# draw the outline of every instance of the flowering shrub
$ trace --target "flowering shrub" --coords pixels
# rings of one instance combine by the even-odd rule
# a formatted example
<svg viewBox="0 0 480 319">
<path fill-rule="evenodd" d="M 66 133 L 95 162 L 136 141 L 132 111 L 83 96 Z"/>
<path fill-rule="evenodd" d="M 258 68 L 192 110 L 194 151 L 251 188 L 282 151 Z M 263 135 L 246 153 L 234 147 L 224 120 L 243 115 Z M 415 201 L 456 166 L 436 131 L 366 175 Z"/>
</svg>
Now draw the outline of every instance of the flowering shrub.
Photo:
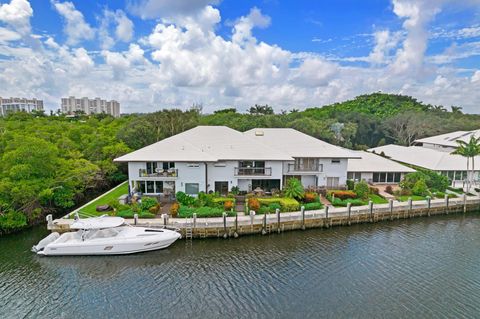
<svg viewBox="0 0 480 319">
<path fill-rule="evenodd" d="M 393 190 L 392 186 L 388 185 L 387 187 L 386 185 L 385 192 L 389 194 L 393 194 Z"/>
<path fill-rule="evenodd" d="M 260 203 L 257 198 L 256 198 L 253 197 L 248 199 L 248 206 L 250 210 L 258 211 L 260 207 Z"/>
<path fill-rule="evenodd" d="M 304 196 L 304 202 L 306 203 L 310 203 L 317 202 L 318 200 L 318 195 L 316 193 L 312 192 L 306 192 Z"/>
<path fill-rule="evenodd" d="M 331 193 L 330 191 L 330 196 L 334 195 L 334 197 L 342 200 L 347 199 L 353 199 L 357 198 L 357 194 L 355 192 L 351 191 L 332 191 Z"/>
<path fill-rule="evenodd" d="M 225 211 L 229 211 L 233 209 L 234 205 L 233 201 L 229 200 L 230 201 L 225 201 L 224 204 L 224 209 Z"/>
<path fill-rule="evenodd" d="M 178 211 L 180 207 L 180 205 L 176 202 L 172 204 L 170 208 L 170 213 L 172 217 L 176 217 L 178 213 Z"/>
</svg>

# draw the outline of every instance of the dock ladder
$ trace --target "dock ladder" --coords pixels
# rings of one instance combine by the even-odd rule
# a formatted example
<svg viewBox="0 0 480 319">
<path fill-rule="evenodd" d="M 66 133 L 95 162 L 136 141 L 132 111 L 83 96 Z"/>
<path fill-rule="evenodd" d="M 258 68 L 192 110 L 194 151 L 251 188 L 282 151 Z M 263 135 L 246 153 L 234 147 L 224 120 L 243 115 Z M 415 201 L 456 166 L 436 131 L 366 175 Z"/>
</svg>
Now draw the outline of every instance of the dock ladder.
<svg viewBox="0 0 480 319">
<path fill-rule="evenodd" d="M 192 221 L 189 219 L 187 219 L 185 226 L 185 238 L 188 240 L 192 240 L 193 238 L 193 228 Z"/>
</svg>

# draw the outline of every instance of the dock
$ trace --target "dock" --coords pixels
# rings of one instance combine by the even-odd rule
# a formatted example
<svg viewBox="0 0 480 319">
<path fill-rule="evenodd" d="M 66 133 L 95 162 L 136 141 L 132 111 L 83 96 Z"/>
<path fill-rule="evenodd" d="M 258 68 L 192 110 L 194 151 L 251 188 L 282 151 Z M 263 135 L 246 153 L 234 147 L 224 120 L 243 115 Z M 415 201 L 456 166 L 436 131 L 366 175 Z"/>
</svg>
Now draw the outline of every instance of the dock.
<svg viewBox="0 0 480 319">
<path fill-rule="evenodd" d="M 223 217 L 208 218 L 168 218 L 165 214 L 163 218 L 145 219 L 126 219 L 127 223 L 139 226 L 157 228 L 173 228 L 179 231 L 184 239 L 219 238 L 236 238 L 243 235 L 280 233 L 285 231 L 302 230 L 313 228 L 327 228 L 341 226 L 348 226 L 353 224 L 370 223 L 410 218 L 471 212 L 480 212 L 480 197 L 463 196 L 459 198 L 429 199 L 422 201 L 415 201 L 399 202 L 391 200 L 386 204 L 374 204 L 370 202 L 368 206 L 346 207 L 339 207 L 327 206 L 320 210 L 306 211 L 302 209 L 296 212 L 277 212 L 272 214 L 258 215 L 253 212 L 246 216 L 227 217 L 225 213 Z M 70 219 L 60 219 L 52 220 L 50 214 L 47 218 L 47 226 L 50 231 L 65 232 L 70 231 L 70 224 L 74 221 Z"/>
</svg>

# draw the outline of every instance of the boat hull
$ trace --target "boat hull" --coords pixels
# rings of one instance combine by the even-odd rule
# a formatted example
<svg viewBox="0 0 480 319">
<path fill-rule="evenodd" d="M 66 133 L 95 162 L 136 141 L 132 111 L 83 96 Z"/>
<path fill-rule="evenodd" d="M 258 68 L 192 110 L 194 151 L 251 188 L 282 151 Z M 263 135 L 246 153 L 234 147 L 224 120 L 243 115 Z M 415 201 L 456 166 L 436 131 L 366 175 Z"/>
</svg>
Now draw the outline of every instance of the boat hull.
<svg viewBox="0 0 480 319">
<path fill-rule="evenodd" d="M 124 255 L 163 249 L 168 247 L 181 237 L 179 233 L 169 230 L 162 230 L 162 233 L 157 230 L 148 230 L 152 233 L 145 232 L 146 228 L 139 227 L 135 229 L 136 236 L 124 238 L 116 239 L 109 238 L 83 241 L 78 240 L 77 242 L 70 240 L 62 243 L 60 238 L 59 242 L 52 242 L 37 254 L 47 256 L 76 256 L 99 255 Z"/>
</svg>

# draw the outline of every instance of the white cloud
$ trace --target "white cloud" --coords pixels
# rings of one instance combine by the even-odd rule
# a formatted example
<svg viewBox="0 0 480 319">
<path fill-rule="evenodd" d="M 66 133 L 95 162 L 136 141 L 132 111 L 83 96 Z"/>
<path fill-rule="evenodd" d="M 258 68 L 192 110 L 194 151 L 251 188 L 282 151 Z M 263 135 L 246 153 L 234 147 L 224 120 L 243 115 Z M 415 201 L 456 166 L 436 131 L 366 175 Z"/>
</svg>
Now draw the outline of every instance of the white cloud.
<svg viewBox="0 0 480 319">
<path fill-rule="evenodd" d="M 108 49 L 112 47 L 116 42 L 116 41 L 129 42 L 132 40 L 134 32 L 134 24 L 126 15 L 122 10 L 111 11 L 107 9 L 103 10 L 103 15 L 100 20 L 100 26 L 98 32 L 102 45 L 103 49 Z M 114 32 L 114 37 L 109 33 Z M 114 30 L 111 32 L 112 26 Z"/>
<path fill-rule="evenodd" d="M 252 35 L 252 30 L 254 27 L 265 28 L 269 26 L 271 22 L 270 17 L 263 15 L 258 8 L 254 7 L 250 11 L 248 15 L 240 18 L 234 25 L 232 39 L 234 43 L 243 44 L 250 42 L 255 42 L 256 40 Z"/>
<path fill-rule="evenodd" d="M 397 45 L 400 39 L 400 32 L 393 33 L 388 30 L 381 30 L 374 33 L 375 45 L 373 50 L 368 57 L 368 61 L 374 64 L 381 64 L 386 63 L 390 55 L 391 50 L 393 50 Z"/>
<path fill-rule="evenodd" d="M 30 34 L 31 28 L 30 23 L 30 19 L 33 15 L 33 11 L 30 4 L 27 0 L 11 0 L 11 2 L 0 5 L 0 21 L 5 23 L 14 28 L 14 31 L 24 36 Z"/>
<path fill-rule="evenodd" d="M 65 22 L 64 31 L 67 36 L 67 44 L 71 45 L 75 45 L 79 43 L 83 40 L 90 40 L 94 38 L 95 34 L 95 30 L 86 22 L 82 13 L 76 9 L 72 2 L 60 2 L 56 0 L 51 0 L 52 3 L 57 11 L 63 18 Z"/>
<path fill-rule="evenodd" d="M 21 39 L 21 35 L 18 33 L 13 31 L 6 28 L 0 27 L 0 42 L 6 42 L 19 40 Z"/>
<path fill-rule="evenodd" d="M 472 75 L 471 80 L 472 83 L 480 82 L 480 70 L 478 70 Z"/>
<path fill-rule="evenodd" d="M 169 18 L 193 15 L 202 10 L 208 5 L 218 3 L 218 0 L 130 0 L 128 7 L 132 13 L 139 16 L 143 19 L 162 18 Z"/>
</svg>

